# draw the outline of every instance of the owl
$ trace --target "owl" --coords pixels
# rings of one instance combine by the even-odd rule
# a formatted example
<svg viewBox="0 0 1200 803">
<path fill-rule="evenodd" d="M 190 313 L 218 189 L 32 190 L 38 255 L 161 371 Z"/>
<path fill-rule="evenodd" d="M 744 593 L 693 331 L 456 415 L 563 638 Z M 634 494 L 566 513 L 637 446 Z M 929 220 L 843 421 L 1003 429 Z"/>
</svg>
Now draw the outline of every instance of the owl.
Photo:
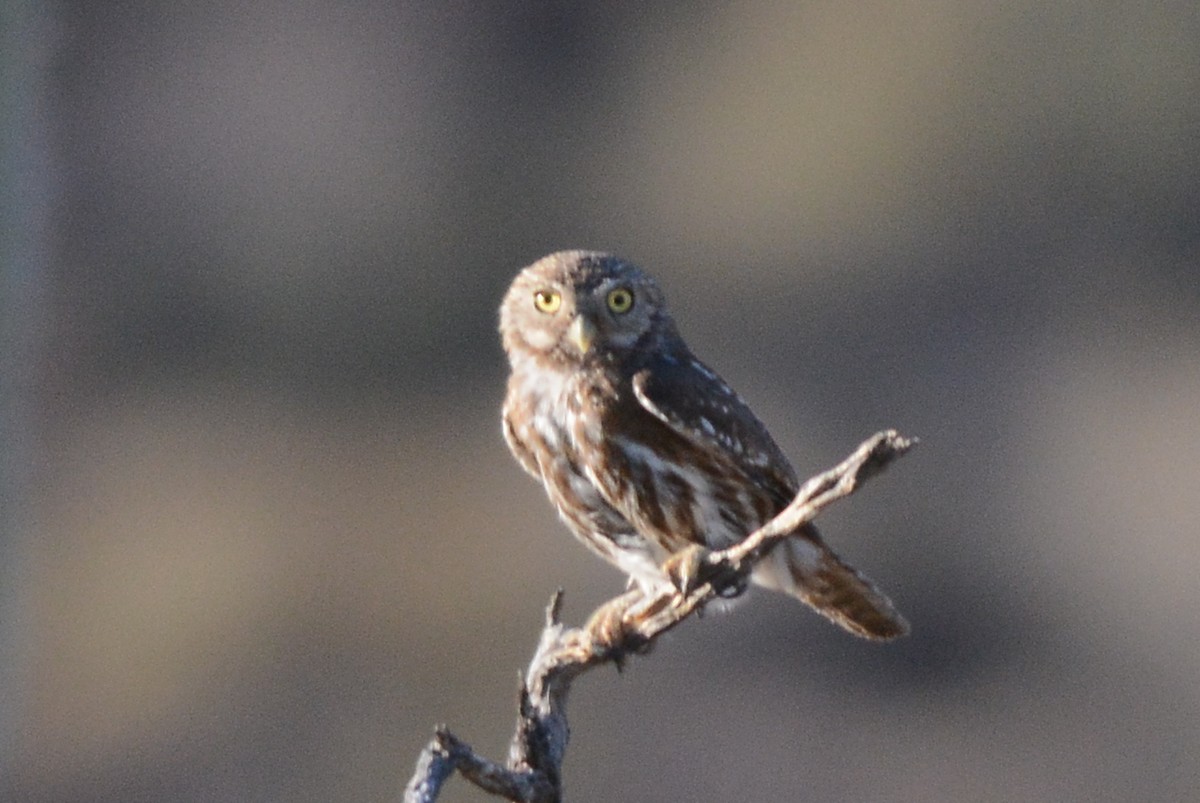
<svg viewBox="0 0 1200 803">
<path fill-rule="evenodd" d="M 714 371 L 697 359 L 679 334 L 658 284 L 639 268 L 615 256 L 600 252 L 564 251 L 544 257 L 517 274 L 500 308 L 500 332 L 511 369 L 502 415 L 505 440 L 522 467 L 540 482 L 569 530 L 590 549 L 623 572 L 649 596 L 679 587 L 677 577 L 668 568 L 676 557 L 730 547 L 773 518 L 794 498 L 799 486 L 793 467 L 748 406 Z M 850 632 L 870 639 L 890 639 L 907 633 L 908 624 L 885 595 L 827 546 L 813 525 L 803 525 L 755 566 L 750 582 L 793 596 Z"/>
</svg>

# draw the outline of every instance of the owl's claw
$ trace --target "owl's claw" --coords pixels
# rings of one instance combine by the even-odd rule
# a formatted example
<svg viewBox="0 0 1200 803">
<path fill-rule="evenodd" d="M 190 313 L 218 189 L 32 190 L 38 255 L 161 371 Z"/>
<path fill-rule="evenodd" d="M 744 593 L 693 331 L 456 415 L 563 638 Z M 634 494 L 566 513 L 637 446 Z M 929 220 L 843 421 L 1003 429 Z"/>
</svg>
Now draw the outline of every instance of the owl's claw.
<svg viewBox="0 0 1200 803">
<path fill-rule="evenodd" d="M 684 596 L 689 594 L 702 583 L 701 576 L 708 557 L 711 553 L 707 548 L 696 544 L 692 544 L 668 557 L 661 568 L 679 593 Z"/>
<path fill-rule="evenodd" d="M 611 647 L 619 644 L 623 641 L 626 630 L 624 620 L 627 606 L 609 603 L 602 606 L 596 610 L 586 624 L 584 630 L 595 639 L 606 646 Z"/>
<path fill-rule="evenodd" d="M 747 589 L 747 579 L 740 573 L 732 570 L 727 563 L 713 558 L 712 550 L 697 544 L 693 544 L 672 555 L 665 561 L 662 569 L 680 594 L 685 596 L 706 583 L 711 584 L 717 595 L 723 598 L 731 598 L 739 596 Z"/>
<path fill-rule="evenodd" d="M 647 601 L 639 595 L 626 594 L 603 605 L 595 611 L 584 627 L 584 631 L 609 652 L 619 671 L 623 668 L 624 657 L 629 653 L 645 652 L 650 645 L 637 632 L 636 628 L 642 617 L 649 615 Z"/>
</svg>

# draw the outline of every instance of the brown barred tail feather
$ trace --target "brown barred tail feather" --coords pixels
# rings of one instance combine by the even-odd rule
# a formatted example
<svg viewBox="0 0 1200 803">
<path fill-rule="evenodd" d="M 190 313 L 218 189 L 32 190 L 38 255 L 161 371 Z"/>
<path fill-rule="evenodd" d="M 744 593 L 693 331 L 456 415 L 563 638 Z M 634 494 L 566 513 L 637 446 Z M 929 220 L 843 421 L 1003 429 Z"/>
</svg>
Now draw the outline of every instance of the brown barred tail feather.
<svg viewBox="0 0 1200 803">
<path fill-rule="evenodd" d="M 813 527 L 809 526 L 778 547 L 755 568 L 752 578 L 756 584 L 794 596 L 851 633 L 868 639 L 887 640 L 906 635 L 909 631 L 908 623 L 891 602 L 869 579 L 840 559 L 822 540 Z"/>
</svg>

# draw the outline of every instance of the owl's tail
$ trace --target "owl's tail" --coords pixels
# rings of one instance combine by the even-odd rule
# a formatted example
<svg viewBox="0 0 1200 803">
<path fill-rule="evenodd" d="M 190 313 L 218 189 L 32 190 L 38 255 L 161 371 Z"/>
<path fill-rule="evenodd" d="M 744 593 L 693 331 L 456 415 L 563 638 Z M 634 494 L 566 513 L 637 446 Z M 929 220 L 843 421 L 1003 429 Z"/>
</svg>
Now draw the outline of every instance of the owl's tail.
<svg viewBox="0 0 1200 803">
<path fill-rule="evenodd" d="M 910 626 L 890 600 L 866 577 L 840 559 L 824 542 L 814 527 L 808 525 L 775 549 L 758 564 L 751 577 L 757 585 L 786 593 L 799 599 L 827 618 L 854 634 L 868 639 L 887 640 L 907 634 Z"/>
</svg>

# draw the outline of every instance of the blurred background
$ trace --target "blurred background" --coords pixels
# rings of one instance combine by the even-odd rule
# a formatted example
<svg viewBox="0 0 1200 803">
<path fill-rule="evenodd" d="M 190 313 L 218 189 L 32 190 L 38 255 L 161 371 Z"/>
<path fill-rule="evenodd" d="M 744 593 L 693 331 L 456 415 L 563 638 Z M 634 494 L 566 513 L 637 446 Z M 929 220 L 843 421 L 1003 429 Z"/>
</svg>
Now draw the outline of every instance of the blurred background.
<svg viewBox="0 0 1200 803">
<path fill-rule="evenodd" d="M 562 247 L 616 250 L 658 276 L 687 340 L 754 406 L 804 476 L 828 467 L 881 427 L 921 437 L 921 448 L 821 520 L 830 543 L 887 589 L 914 624 L 911 638 L 883 646 L 853 639 L 787 599 L 756 593 L 730 613 L 688 623 L 624 671 L 598 670 L 575 684 L 566 781 L 570 800 L 1181 801 L 1200 797 L 1200 9 L 1190 4 L 1067 3 L 407 4 L 391 2 L 9 3 L 2 13 L 0 588 L 0 798 L 17 801 L 396 801 L 435 723 L 444 722 L 481 752 L 501 760 L 513 725 L 517 676 L 532 654 L 550 593 L 562 585 L 571 623 L 622 587 L 622 577 L 575 544 L 501 442 L 498 414 L 507 370 L 495 330 L 498 301 L 519 267 Z M 456 779 L 443 801 L 485 799 Z"/>
</svg>

